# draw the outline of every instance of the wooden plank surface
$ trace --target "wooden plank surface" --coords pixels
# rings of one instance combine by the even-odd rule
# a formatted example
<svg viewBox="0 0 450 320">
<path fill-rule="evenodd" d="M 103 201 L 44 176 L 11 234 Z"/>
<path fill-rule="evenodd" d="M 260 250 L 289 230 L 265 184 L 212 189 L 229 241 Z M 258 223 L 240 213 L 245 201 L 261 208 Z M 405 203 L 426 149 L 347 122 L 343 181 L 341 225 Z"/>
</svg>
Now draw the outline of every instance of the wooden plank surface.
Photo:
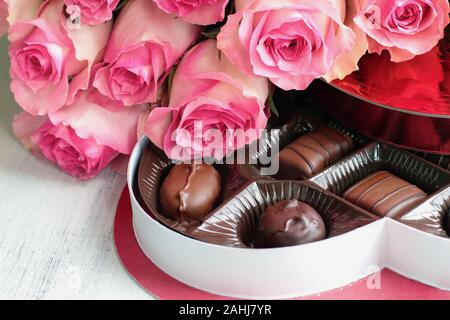
<svg viewBox="0 0 450 320">
<path fill-rule="evenodd" d="M 128 275 L 121 266 L 116 254 L 113 242 L 113 224 L 115 207 L 126 181 L 125 177 L 108 170 L 92 181 L 80 182 L 64 174 L 45 161 L 36 159 L 23 149 L 13 136 L 11 126 L 13 115 L 19 111 L 9 90 L 9 66 L 7 54 L 7 41 L 3 37 L 0 41 L 0 299 L 152 299 Z"/>
</svg>

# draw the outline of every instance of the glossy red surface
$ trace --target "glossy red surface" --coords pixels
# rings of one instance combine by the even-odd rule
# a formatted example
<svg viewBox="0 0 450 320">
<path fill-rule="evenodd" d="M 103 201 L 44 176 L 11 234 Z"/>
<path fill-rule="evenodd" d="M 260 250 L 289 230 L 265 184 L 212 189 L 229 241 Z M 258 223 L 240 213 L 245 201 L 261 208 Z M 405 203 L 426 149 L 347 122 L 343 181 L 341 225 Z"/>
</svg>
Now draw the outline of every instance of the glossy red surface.
<svg viewBox="0 0 450 320">
<path fill-rule="evenodd" d="M 376 103 L 387 108 L 393 108 L 398 110 L 417 114 L 441 117 L 450 117 L 450 34 L 440 44 L 431 51 L 406 62 L 398 63 L 391 62 L 387 51 L 383 51 L 383 55 L 373 54 L 368 54 L 361 59 L 359 63 L 360 70 L 349 75 L 343 80 L 334 81 L 332 85 L 356 97 Z"/>
<path fill-rule="evenodd" d="M 318 80 L 312 84 L 309 90 L 315 100 L 327 109 L 330 114 L 357 130 L 382 141 L 415 150 L 440 154 L 450 154 L 450 29 L 447 34 L 437 47 L 428 53 L 405 62 L 399 63 L 394 63 L 390 61 L 389 53 L 385 52 L 381 55 L 375 54 L 368 54 L 361 59 L 359 64 L 360 70 L 353 73 L 343 80 L 335 81 L 330 84 Z"/>
</svg>

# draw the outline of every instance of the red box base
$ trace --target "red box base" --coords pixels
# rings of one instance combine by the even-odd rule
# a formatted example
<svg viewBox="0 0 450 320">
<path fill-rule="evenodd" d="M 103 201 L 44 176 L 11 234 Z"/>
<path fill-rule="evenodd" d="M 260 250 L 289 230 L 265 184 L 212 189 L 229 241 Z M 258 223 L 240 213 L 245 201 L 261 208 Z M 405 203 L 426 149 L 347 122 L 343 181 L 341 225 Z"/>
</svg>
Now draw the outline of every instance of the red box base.
<svg viewBox="0 0 450 320">
<path fill-rule="evenodd" d="M 146 257 L 140 248 L 136 240 L 132 224 L 132 214 L 128 188 L 125 188 L 118 203 L 114 227 L 114 237 L 117 253 L 124 267 L 133 279 L 155 298 L 166 300 L 219 300 L 228 298 L 210 294 L 190 287 L 172 278 L 163 272 Z M 380 289 L 368 289 L 368 283 L 372 283 L 373 278 L 363 279 L 349 286 L 320 294 L 298 299 L 313 300 L 340 300 L 347 299 L 370 300 L 390 300 L 394 299 L 409 300 L 423 299 L 428 300 L 450 300 L 450 292 L 440 290 L 403 277 L 389 270 L 383 270 L 379 275 Z"/>
</svg>

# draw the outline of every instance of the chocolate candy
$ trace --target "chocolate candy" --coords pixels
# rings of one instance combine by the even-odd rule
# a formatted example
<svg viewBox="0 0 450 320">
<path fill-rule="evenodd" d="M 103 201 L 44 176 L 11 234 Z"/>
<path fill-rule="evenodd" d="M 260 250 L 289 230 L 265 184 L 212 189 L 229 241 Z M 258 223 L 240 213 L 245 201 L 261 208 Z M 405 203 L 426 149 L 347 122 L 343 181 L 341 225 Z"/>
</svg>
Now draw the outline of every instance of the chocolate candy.
<svg viewBox="0 0 450 320">
<path fill-rule="evenodd" d="M 392 217 L 405 212 L 417 205 L 427 197 L 426 193 L 416 186 L 411 184 L 400 178 L 386 171 L 379 171 L 372 174 L 351 187 L 342 196 L 349 201 L 381 217 L 387 216 Z"/>
<path fill-rule="evenodd" d="M 200 220 L 210 213 L 219 197 L 221 192 L 221 177 L 213 166 L 205 164 L 181 164 L 175 166 L 171 169 L 160 190 L 160 203 L 163 215 L 172 220 Z"/>
<path fill-rule="evenodd" d="M 267 208 L 260 221 L 256 236 L 255 247 L 260 248 L 266 248 L 290 246 L 303 244 L 321 240 L 326 237 L 326 228 L 323 220 L 317 211 L 307 204 L 296 200 L 288 200 L 286 201 L 281 201 Z"/>
<path fill-rule="evenodd" d="M 304 179 L 309 178 L 318 173 L 325 168 L 350 153 L 355 147 L 353 140 L 349 136 L 327 127 L 320 127 L 315 130 L 303 135 L 285 148 L 279 153 L 280 169 L 278 174 L 278 178 L 283 179 Z"/>
</svg>

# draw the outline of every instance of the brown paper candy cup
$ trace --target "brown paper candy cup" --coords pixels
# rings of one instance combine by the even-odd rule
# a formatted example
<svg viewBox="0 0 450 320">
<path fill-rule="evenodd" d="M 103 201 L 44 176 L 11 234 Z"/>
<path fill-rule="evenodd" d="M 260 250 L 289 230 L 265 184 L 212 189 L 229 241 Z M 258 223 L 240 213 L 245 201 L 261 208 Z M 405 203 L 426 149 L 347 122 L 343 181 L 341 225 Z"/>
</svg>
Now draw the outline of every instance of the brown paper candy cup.
<svg viewBox="0 0 450 320">
<path fill-rule="evenodd" d="M 407 181 L 418 186 L 428 194 L 432 194 L 442 189 L 450 183 L 450 172 L 445 170 L 406 151 L 380 143 L 374 143 L 343 159 L 321 173 L 310 179 L 315 184 L 340 196 L 351 186 L 373 173 L 380 170 L 386 170 Z"/>
<path fill-rule="evenodd" d="M 424 203 L 413 210 L 403 215 L 393 218 L 403 223 L 418 229 L 437 236 L 448 238 L 450 238 L 449 230 L 447 230 L 448 217 L 450 209 L 450 187 L 433 196 Z"/>
<path fill-rule="evenodd" d="M 251 184 L 232 199 L 221 207 L 202 224 L 190 234 L 194 238 L 211 243 L 236 247 L 252 247 L 255 235 L 261 215 L 265 212 L 266 208 L 283 200 L 298 200 L 306 203 L 313 207 L 322 217 L 325 223 L 327 231 L 327 238 L 334 237 L 345 233 L 368 224 L 379 218 L 367 213 L 329 193 L 307 183 L 292 181 L 259 181 Z"/>
</svg>

